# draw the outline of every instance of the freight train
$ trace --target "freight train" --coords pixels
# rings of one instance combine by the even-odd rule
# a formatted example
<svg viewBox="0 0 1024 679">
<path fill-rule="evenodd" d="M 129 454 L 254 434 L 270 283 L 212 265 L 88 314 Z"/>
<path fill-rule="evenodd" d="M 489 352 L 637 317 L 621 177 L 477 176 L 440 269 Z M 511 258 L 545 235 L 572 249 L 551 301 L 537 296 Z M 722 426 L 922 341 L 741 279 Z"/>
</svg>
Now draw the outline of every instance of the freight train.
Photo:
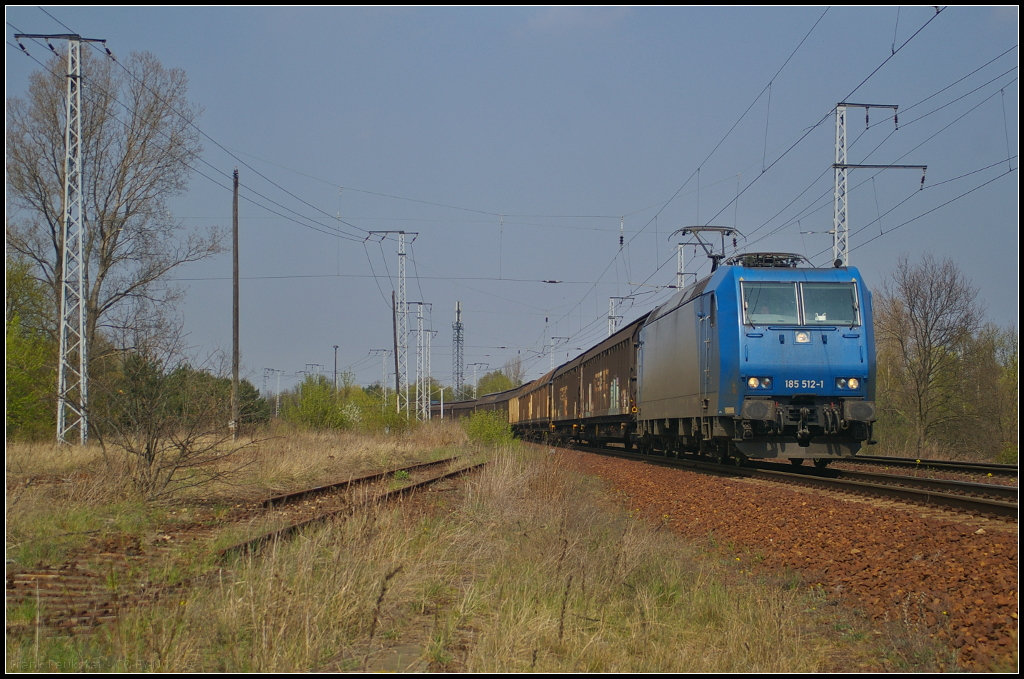
<svg viewBox="0 0 1024 679">
<path fill-rule="evenodd" d="M 752 253 L 733 256 L 712 255 L 712 274 L 678 291 L 670 300 L 635 320 L 595 346 L 538 379 L 511 390 L 447 405 L 445 416 L 464 416 L 480 410 L 502 411 L 517 435 L 526 440 L 582 443 L 602 447 L 613 444 L 643 452 L 675 456 L 693 454 L 740 464 L 747 458 L 786 458 L 798 465 L 809 459 L 822 467 L 834 459 L 854 456 L 866 442 L 872 443 L 876 365 L 870 291 L 855 267 L 814 268 L 802 256 L 784 253 Z"/>
</svg>

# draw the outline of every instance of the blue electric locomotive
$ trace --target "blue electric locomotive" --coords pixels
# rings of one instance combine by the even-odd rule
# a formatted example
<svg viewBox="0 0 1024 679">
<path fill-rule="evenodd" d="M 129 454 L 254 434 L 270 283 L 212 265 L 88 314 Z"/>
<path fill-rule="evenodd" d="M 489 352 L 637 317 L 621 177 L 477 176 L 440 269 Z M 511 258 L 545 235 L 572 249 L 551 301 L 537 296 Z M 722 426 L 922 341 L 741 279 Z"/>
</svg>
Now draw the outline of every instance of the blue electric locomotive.
<svg viewBox="0 0 1024 679">
<path fill-rule="evenodd" d="M 853 456 L 871 438 L 875 412 L 875 357 L 870 292 L 854 267 L 814 268 L 800 255 L 780 253 L 749 253 L 728 258 L 712 252 L 700 234 L 708 231 L 724 238 L 738 232 L 726 227 L 691 227 L 680 231 L 696 236 L 712 261 L 712 274 L 677 292 L 670 300 L 539 379 L 515 389 L 451 406 L 454 414 L 468 414 L 480 409 L 502 409 L 517 435 L 532 440 L 585 442 L 597 446 L 616 444 L 664 454 L 694 453 L 739 462 L 746 458 L 787 458 L 798 464 L 809 458 L 822 467 L 833 459 Z"/>
<path fill-rule="evenodd" d="M 871 436 L 875 413 L 874 397 L 875 361 L 870 292 L 855 267 L 813 268 L 799 254 L 753 253 L 733 257 L 650 313 L 640 329 L 637 350 L 636 418 L 633 436 L 642 450 L 697 452 L 722 459 L 765 458 L 813 459 L 822 466 L 832 459 L 853 456 Z"/>
</svg>

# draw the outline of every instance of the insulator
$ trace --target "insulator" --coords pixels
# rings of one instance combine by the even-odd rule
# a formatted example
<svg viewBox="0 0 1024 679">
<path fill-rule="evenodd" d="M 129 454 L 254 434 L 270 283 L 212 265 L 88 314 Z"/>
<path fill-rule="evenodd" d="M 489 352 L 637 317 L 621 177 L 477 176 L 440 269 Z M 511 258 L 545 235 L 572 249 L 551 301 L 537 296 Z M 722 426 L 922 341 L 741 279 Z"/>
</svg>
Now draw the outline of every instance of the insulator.
<svg viewBox="0 0 1024 679">
<path fill-rule="evenodd" d="M 870 128 L 869 127 L 869 108 L 865 108 L 865 119 L 866 129 Z"/>
<path fill-rule="evenodd" d="M 47 46 L 55 53 L 57 52 L 53 45 L 51 43 L 47 42 Z"/>
<path fill-rule="evenodd" d="M 620 247 L 622 247 L 624 244 L 624 236 L 620 235 L 619 242 Z"/>
<path fill-rule="evenodd" d="M 894 118 L 895 128 L 898 129 L 898 114 L 894 113 Z"/>
<path fill-rule="evenodd" d="M 737 240 L 734 236 L 732 239 L 732 245 L 734 249 L 737 247 Z"/>
<path fill-rule="evenodd" d="M 27 50 L 23 44 L 19 41 L 17 43 L 20 48 L 26 55 L 30 56 Z"/>
</svg>

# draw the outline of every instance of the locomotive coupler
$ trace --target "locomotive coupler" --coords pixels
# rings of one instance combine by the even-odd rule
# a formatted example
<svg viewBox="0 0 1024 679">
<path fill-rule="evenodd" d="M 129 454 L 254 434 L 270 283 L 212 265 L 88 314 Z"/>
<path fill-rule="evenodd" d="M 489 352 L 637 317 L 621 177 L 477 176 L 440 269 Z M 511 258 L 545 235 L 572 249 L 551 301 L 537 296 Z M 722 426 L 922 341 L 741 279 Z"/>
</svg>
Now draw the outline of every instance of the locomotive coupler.
<svg viewBox="0 0 1024 679">
<path fill-rule="evenodd" d="M 800 410 L 800 418 L 799 427 L 797 433 L 797 437 L 798 445 L 802 447 L 808 447 L 810 443 L 810 432 L 807 426 L 807 421 L 810 415 L 810 409 L 806 407 L 802 407 Z"/>
</svg>

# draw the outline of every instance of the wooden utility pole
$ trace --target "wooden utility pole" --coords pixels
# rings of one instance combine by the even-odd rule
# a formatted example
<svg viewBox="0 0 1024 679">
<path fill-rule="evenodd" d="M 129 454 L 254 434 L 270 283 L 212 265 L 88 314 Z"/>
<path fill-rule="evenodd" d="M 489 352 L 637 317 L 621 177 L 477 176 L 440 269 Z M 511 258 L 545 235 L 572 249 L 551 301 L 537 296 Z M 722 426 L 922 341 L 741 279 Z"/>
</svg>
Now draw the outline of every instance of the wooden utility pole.
<svg viewBox="0 0 1024 679">
<path fill-rule="evenodd" d="M 230 427 L 233 440 L 237 438 L 239 427 L 239 237 L 238 214 L 238 192 L 239 184 L 237 167 L 233 174 L 233 345 L 232 368 L 231 415 Z"/>
</svg>

